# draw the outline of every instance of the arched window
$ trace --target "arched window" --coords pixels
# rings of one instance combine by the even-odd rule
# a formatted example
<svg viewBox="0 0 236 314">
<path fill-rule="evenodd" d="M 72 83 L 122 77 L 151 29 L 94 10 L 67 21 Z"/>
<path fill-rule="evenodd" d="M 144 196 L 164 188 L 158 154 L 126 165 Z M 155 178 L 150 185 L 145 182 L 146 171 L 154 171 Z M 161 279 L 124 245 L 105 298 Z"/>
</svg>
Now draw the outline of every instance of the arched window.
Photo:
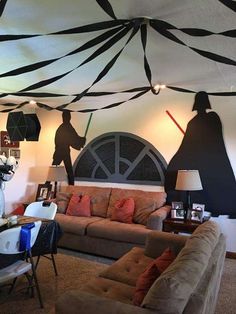
<svg viewBox="0 0 236 314">
<path fill-rule="evenodd" d="M 149 185 L 154 185 L 163 186 L 167 164 L 162 155 L 156 150 L 154 146 L 145 140 L 131 133 L 117 132 L 113 132 L 111 133 L 106 133 L 92 140 L 83 150 L 79 155 L 74 164 L 74 172 L 75 180 L 83 181 L 106 182 L 123 183 Z"/>
</svg>

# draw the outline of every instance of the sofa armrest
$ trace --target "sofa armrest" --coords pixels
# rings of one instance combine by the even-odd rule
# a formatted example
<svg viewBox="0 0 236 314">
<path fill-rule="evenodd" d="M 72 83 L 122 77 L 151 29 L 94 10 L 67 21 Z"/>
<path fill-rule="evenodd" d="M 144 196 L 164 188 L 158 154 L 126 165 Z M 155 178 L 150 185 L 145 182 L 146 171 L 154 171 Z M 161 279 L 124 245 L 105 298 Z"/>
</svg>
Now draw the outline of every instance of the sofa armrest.
<svg viewBox="0 0 236 314">
<path fill-rule="evenodd" d="M 77 289 L 78 290 L 71 290 L 60 296 L 56 303 L 55 308 L 55 314 L 92 314 L 96 313 L 111 314 L 154 314 L 159 312 L 147 309 L 136 306 L 129 304 L 127 304 L 117 301 L 99 296 L 90 294 Z"/>
<path fill-rule="evenodd" d="M 144 254 L 149 257 L 154 258 L 155 258 L 161 255 L 165 249 L 169 247 L 175 254 L 176 255 L 178 254 L 180 250 L 184 247 L 185 243 L 188 238 L 188 236 L 159 231 L 152 231 L 147 235 L 147 239 L 146 241 Z"/>
<path fill-rule="evenodd" d="M 163 228 L 163 221 L 168 215 L 171 209 L 171 206 L 167 205 L 161 207 L 150 214 L 149 219 L 148 217 L 147 225 L 146 225 L 148 229 L 155 230 L 162 230 Z"/>
</svg>

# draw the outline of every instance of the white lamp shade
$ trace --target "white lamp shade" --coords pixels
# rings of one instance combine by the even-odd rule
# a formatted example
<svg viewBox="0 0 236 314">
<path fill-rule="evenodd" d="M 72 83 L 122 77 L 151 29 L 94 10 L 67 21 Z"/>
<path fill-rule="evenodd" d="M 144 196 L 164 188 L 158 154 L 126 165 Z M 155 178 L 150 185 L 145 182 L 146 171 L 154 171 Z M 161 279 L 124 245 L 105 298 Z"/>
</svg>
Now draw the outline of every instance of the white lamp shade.
<svg viewBox="0 0 236 314">
<path fill-rule="evenodd" d="M 62 166 L 53 166 L 49 167 L 49 168 L 47 180 L 50 181 L 65 181 L 67 180 L 66 175 L 65 168 Z"/>
<path fill-rule="evenodd" d="M 201 190 L 203 189 L 200 177 L 199 172 L 198 170 L 178 170 L 178 171 L 175 190 L 176 189 L 177 190 L 190 191 Z"/>
</svg>

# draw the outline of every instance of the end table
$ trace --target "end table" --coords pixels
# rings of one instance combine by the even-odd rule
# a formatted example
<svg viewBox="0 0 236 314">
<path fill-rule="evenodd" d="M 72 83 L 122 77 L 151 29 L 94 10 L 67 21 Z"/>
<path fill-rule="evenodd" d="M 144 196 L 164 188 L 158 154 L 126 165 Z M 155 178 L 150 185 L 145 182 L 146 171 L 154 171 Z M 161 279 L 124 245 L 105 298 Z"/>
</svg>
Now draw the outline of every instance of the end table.
<svg viewBox="0 0 236 314">
<path fill-rule="evenodd" d="M 168 232 L 179 233 L 179 232 L 186 233 L 193 233 L 193 231 L 202 223 L 189 220 L 185 221 L 182 219 L 178 219 L 168 218 L 163 221 L 163 230 L 164 232 Z"/>
</svg>

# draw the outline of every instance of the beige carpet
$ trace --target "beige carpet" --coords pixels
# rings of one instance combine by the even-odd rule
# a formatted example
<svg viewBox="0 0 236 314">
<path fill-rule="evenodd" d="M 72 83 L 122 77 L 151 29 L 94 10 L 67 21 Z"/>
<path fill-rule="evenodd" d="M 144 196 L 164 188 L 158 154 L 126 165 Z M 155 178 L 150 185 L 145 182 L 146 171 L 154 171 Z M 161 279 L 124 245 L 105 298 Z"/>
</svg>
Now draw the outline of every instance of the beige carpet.
<svg viewBox="0 0 236 314">
<path fill-rule="evenodd" d="M 22 313 L 26 314 L 30 313 L 35 314 L 42 314 L 46 313 L 50 314 L 54 314 L 54 305 L 56 298 L 66 291 L 72 288 L 81 288 L 85 282 L 97 275 L 109 265 L 99 263 L 89 260 L 80 257 L 70 256 L 62 254 L 58 254 L 56 260 L 59 273 L 59 277 L 55 277 L 53 269 L 50 261 L 46 259 L 41 259 L 37 272 L 39 278 L 45 309 L 40 309 L 37 298 L 31 298 L 26 294 L 21 292 L 16 294 L 14 290 L 12 295 L 6 299 L 6 295 L 5 290 L 1 290 L 0 295 L 0 314 L 17 314 Z M 216 311 L 216 314 L 236 314 L 236 260 L 226 259 L 225 264 Z M 97 259 L 102 261 L 102 259 L 90 256 L 89 259 Z"/>
<path fill-rule="evenodd" d="M 218 301 L 215 314 L 235 314 L 236 312 L 236 259 L 228 259 L 228 257 L 225 261 L 224 269 L 222 277 L 220 289 L 218 297 Z"/>
<path fill-rule="evenodd" d="M 50 261 L 45 258 L 41 258 L 37 271 L 39 281 L 41 289 L 42 296 L 44 303 L 44 309 L 40 309 L 39 303 L 37 297 L 29 298 L 29 295 L 24 291 L 16 293 L 13 291 L 9 298 L 6 293 L 6 289 L 0 291 L 0 314 L 17 314 L 21 313 L 28 314 L 28 313 L 35 314 L 53 313 L 54 306 L 56 298 L 66 291 L 72 288 L 79 288 L 86 282 L 98 274 L 107 267 L 107 265 L 90 261 L 76 257 L 63 255 L 64 254 L 57 254 L 56 258 L 56 262 L 59 275 L 57 278 L 55 275 L 51 261 Z M 19 281 L 18 286 L 26 279 L 22 277 Z"/>
</svg>

